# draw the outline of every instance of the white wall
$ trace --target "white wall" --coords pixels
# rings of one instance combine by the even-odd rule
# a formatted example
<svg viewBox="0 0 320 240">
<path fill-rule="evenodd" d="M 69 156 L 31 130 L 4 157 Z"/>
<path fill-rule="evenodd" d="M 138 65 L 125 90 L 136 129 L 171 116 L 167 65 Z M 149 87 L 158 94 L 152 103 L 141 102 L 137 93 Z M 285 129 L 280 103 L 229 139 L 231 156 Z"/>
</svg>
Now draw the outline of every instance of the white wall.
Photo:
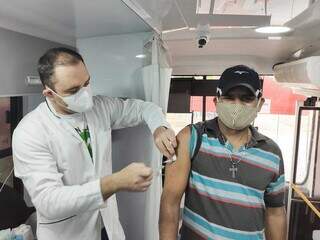
<svg viewBox="0 0 320 240">
<path fill-rule="evenodd" d="M 93 93 L 111 96 L 117 96 L 144 99 L 143 84 L 140 69 L 143 65 L 143 60 L 135 58 L 136 54 L 142 54 L 144 42 L 151 36 L 151 32 L 134 34 L 100 37 L 77 40 L 77 46 L 85 61 L 91 76 Z M 126 129 L 113 132 L 113 170 L 116 171 L 124 167 L 134 161 L 141 161 L 148 163 L 151 159 L 150 147 L 152 143 L 151 133 L 146 126 L 140 126 L 134 128 Z M 129 193 L 123 192 L 117 194 L 120 216 L 120 220 L 123 226 L 128 240 L 144 240 L 144 218 L 145 212 L 144 208 L 145 200 L 145 193 Z"/>
<path fill-rule="evenodd" d="M 67 46 L 59 43 L 50 41 L 29 35 L 1 28 L 0 29 L 0 70 L 1 74 L 0 81 L 0 96 L 24 96 L 23 101 L 23 113 L 24 115 L 34 109 L 38 104 L 44 100 L 42 96 L 42 86 L 30 86 L 26 85 L 25 79 L 27 75 L 38 75 L 37 70 L 37 63 L 39 58 L 50 48 L 63 46 Z"/>
<path fill-rule="evenodd" d="M 41 86 L 27 86 L 25 83 L 25 79 L 27 75 L 37 75 L 37 63 L 40 56 L 48 49 L 53 47 L 62 46 L 61 44 L 57 43 L 20 33 L 0 28 L 0 70 L 1 74 L 0 83 L 0 96 L 12 96 L 32 94 L 41 92 Z"/>
<path fill-rule="evenodd" d="M 143 47 L 144 43 L 151 35 L 151 33 L 139 33 L 137 34 L 130 34 L 82 39 L 77 39 L 77 47 L 84 58 L 87 66 L 91 75 L 93 92 L 96 94 L 106 94 L 110 96 L 120 96 L 134 98 L 144 98 L 143 86 L 140 69 L 143 65 L 143 60 L 135 58 L 135 56 L 144 52 Z"/>
<path fill-rule="evenodd" d="M 44 95 L 43 97 L 42 93 L 37 93 L 39 94 L 34 94 L 26 96 L 23 97 L 23 115 L 25 115 L 36 108 L 39 104 L 45 100 Z"/>
</svg>

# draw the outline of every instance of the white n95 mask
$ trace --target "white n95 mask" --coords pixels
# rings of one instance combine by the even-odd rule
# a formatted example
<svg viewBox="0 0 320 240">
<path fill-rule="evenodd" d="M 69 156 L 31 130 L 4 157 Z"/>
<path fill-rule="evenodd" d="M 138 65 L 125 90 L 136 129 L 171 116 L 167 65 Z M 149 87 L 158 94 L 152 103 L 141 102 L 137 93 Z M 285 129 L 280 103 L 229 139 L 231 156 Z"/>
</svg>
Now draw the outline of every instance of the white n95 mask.
<svg viewBox="0 0 320 240">
<path fill-rule="evenodd" d="M 65 104 L 67 104 L 66 108 L 74 112 L 81 113 L 85 112 L 91 109 L 93 106 L 92 92 L 90 86 L 86 86 L 88 87 L 83 87 L 76 93 L 75 94 L 63 97 L 57 94 L 57 93 L 52 90 L 55 94 L 63 100 Z"/>
</svg>

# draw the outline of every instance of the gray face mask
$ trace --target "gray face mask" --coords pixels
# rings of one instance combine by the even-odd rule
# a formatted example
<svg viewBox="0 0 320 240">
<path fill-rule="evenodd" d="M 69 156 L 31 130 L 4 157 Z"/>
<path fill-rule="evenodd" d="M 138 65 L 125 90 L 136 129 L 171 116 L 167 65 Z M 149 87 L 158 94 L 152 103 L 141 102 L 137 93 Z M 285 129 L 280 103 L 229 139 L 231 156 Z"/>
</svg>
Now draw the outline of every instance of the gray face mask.
<svg viewBox="0 0 320 240">
<path fill-rule="evenodd" d="M 246 105 L 240 104 L 231 103 L 218 101 L 216 105 L 216 108 L 219 119 L 225 124 L 228 128 L 236 130 L 241 130 L 249 126 L 254 120 L 257 116 L 257 115 L 259 108 L 261 97 L 258 102 L 257 106 L 254 107 Z"/>
</svg>

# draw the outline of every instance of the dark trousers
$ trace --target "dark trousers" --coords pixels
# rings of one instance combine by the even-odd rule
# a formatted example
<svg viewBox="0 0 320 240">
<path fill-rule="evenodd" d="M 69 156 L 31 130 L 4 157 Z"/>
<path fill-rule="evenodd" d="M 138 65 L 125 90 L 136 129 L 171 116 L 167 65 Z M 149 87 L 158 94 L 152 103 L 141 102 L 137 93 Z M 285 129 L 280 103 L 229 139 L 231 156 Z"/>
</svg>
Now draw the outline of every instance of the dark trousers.
<svg viewBox="0 0 320 240">
<path fill-rule="evenodd" d="M 107 233 L 105 228 L 104 227 L 101 231 L 101 240 L 109 240 Z"/>
</svg>

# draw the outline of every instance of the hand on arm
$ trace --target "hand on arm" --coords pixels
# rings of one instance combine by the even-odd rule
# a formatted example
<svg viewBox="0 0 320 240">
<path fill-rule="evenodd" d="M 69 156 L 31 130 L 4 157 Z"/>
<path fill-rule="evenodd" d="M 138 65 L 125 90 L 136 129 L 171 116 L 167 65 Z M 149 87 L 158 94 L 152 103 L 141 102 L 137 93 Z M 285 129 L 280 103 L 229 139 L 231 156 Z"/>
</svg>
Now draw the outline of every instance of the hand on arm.
<svg viewBox="0 0 320 240">
<path fill-rule="evenodd" d="M 178 146 L 176 151 L 177 155 L 177 160 L 173 163 L 166 166 L 164 187 L 163 192 L 161 198 L 160 215 L 159 224 L 160 240 L 175 240 L 177 239 L 179 220 L 180 203 L 188 182 L 188 178 L 190 170 L 190 160 L 189 147 L 190 131 L 188 127 L 186 127 L 178 134 L 177 139 Z"/>
<path fill-rule="evenodd" d="M 177 146 L 177 142 L 175 134 L 173 130 L 172 129 L 161 126 L 155 130 L 155 131 L 153 135 L 154 137 L 154 141 L 157 147 L 161 153 L 169 159 L 173 158 L 173 157 L 175 154 L 175 149 Z"/>
</svg>

